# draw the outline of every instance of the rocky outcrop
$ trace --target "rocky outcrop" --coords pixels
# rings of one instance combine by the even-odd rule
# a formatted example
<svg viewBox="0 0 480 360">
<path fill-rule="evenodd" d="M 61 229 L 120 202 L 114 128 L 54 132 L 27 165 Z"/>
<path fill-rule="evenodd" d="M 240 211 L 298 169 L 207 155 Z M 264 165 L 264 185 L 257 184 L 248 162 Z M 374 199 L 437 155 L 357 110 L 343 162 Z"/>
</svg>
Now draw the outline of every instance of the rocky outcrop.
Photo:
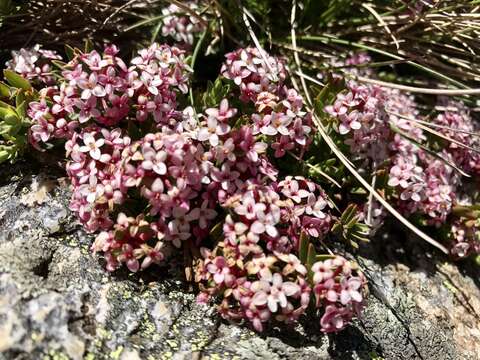
<svg viewBox="0 0 480 360">
<path fill-rule="evenodd" d="M 316 322 L 306 319 L 295 329 L 275 328 L 262 335 L 255 334 L 247 328 L 223 322 L 212 308 L 197 305 L 187 285 L 181 280 L 180 267 L 171 262 L 169 267 L 151 269 L 141 274 L 118 273 L 110 274 L 104 270 L 102 259 L 89 252 L 92 237 L 81 230 L 68 211 L 69 188 L 60 178 L 63 172 L 44 166 L 34 167 L 20 163 L 14 166 L 0 168 L 0 308 L 0 359 L 112 359 L 125 360 L 148 359 L 432 359 L 476 359 L 480 357 L 480 292 L 478 288 L 479 271 L 467 263 L 460 268 L 433 255 L 419 241 L 392 239 L 386 236 L 367 245 L 357 257 L 369 278 L 371 292 L 364 317 L 339 334 L 325 336 L 319 332 Z"/>
</svg>

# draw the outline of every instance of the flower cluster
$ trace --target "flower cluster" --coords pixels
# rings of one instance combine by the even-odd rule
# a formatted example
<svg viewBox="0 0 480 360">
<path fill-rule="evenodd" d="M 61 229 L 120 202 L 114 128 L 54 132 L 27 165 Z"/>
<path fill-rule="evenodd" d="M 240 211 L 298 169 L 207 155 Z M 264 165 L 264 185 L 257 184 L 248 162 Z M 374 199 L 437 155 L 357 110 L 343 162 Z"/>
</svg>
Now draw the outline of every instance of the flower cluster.
<svg viewBox="0 0 480 360">
<path fill-rule="evenodd" d="M 262 331 L 266 323 L 273 320 L 290 324 L 296 322 L 303 315 L 314 299 L 315 308 L 322 309 L 320 323 L 323 332 L 335 332 L 343 329 L 353 317 L 358 315 L 364 306 L 364 289 L 366 281 L 362 273 L 358 271 L 357 265 L 339 256 L 323 261 L 315 262 L 311 268 L 312 276 L 308 276 L 308 270 L 295 255 L 275 252 L 267 255 L 263 253 L 252 256 L 246 261 L 239 262 L 235 252 L 221 243 L 212 253 L 203 247 L 202 254 L 205 259 L 198 266 L 196 275 L 203 291 L 198 297 L 199 302 L 205 302 L 212 295 L 222 295 L 219 311 L 224 318 L 235 320 L 247 319 L 257 331 Z"/>
<path fill-rule="evenodd" d="M 202 254 L 205 260 L 199 264 L 196 272 L 197 280 L 200 284 L 203 291 L 198 298 L 199 302 L 203 302 L 213 295 L 222 295 L 219 311 L 222 316 L 230 320 L 248 320 L 257 331 L 262 331 L 266 323 L 274 319 L 283 322 L 294 322 L 304 313 L 310 302 L 311 289 L 306 279 L 307 270 L 294 254 L 259 254 L 242 263 L 235 260 L 235 253 L 222 247 L 222 242 L 212 253 L 203 247 Z"/>
<path fill-rule="evenodd" d="M 463 103 L 459 102 L 450 101 L 446 99 L 440 99 L 440 104 L 445 110 L 440 113 L 433 119 L 433 123 L 439 126 L 435 129 L 453 141 L 449 141 L 446 151 L 452 156 L 452 160 L 466 172 L 472 174 L 480 174 L 480 153 L 471 149 L 473 148 L 478 149 L 480 144 L 478 137 L 473 135 L 478 129 L 471 117 L 469 110 Z"/>
<path fill-rule="evenodd" d="M 42 89 L 39 101 L 30 103 L 29 115 L 34 121 L 30 135 L 32 143 L 37 147 L 53 139 L 69 139 L 77 127 L 94 124 L 104 127 L 118 126 L 120 122 L 135 119 L 141 124 L 150 116 L 158 127 L 174 127 L 182 113 L 177 111 L 177 94 L 185 94 L 188 90 L 189 69 L 183 59 L 183 52 L 177 48 L 163 45 L 154 44 L 148 48 L 141 50 L 128 67 L 123 60 L 117 57 L 118 49 L 114 46 L 106 47 L 102 54 L 95 51 L 84 54 L 77 54 L 73 60 L 68 63 L 62 73 L 62 81 L 56 86 Z"/>
<path fill-rule="evenodd" d="M 450 239 L 452 241 L 451 252 L 453 255 L 459 258 L 463 258 L 471 254 L 480 254 L 480 240 L 478 236 L 479 230 L 478 221 L 472 220 L 456 219 L 451 226 Z"/>
<path fill-rule="evenodd" d="M 104 128 L 94 127 L 85 127 L 80 133 L 74 132 L 71 137 L 66 143 L 67 156 L 70 160 L 65 167 L 73 188 L 73 195 L 69 208 L 76 213 L 79 219 L 84 225 L 86 230 L 90 232 L 109 229 L 114 223 L 109 213 L 116 205 L 123 204 L 127 190 L 117 169 L 122 161 L 122 152 L 132 142 L 129 137 L 123 135 L 120 129 L 109 130 Z"/>
<path fill-rule="evenodd" d="M 11 51 L 12 59 L 5 64 L 7 68 L 21 75 L 25 78 L 35 83 L 42 85 L 50 85 L 54 84 L 55 80 L 52 73 L 52 60 L 61 60 L 61 57 L 54 51 L 41 49 L 41 46 L 37 44 L 32 48 L 27 49 L 23 48 L 18 51 Z"/>
<path fill-rule="evenodd" d="M 171 37 L 175 42 L 184 47 L 189 48 L 193 45 L 195 36 L 205 30 L 205 25 L 196 17 L 188 13 L 183 9 L 174 4 L 171 4 L 162 10 L 162 21 L 163 25 L 161 28 L 161 32 L 164 37 Z M 185 1 L 181 3 L 193 11 L 198 9 L 197 1 Z"/>
<path fill-rule="evenodd" d="M 357 265 L 348 261 L 340 255 L 331 259 L 314 263 L 312 267 L 314 285 L 313 290 L 317 305 L 323 303 L 325 307 L 325 312 L 320 322 L 323 332 L 334 332 L 343 329 L 353 316 L 361 311 L 363 304 L 363 298 L 362 289 L 366 282 L 364 275 L 358 271 Z"/>
<path fill-rule="evenodd" d="M 465 171 L 474 174 L 479 167 L 479 154 L 473 149 L 478 141 L 470 135 L 475 129 L 467 108 L 461 103 L 441 100 L 444 110 L 432 122 L 433 130 L 443 135 L 447 142 L 435 156 L 419 143 L 428 144 L 430 140 L 422 124 L 418 122 L 421 118 L 414 98 L 398 91 L 371 85 L 362 85 L 350 80 L 347 84 L 346 90 L 338 94 L 333 104 L 326 107 L 325 111 L 337 123 L 337 131 L 342 137 L 350 152 L 363 168 L 367 167 L 375 174 L 382 170 L 388 172 L 387 186 L 392 194 L 391 200 L 404 215 L 420 215 L 426 225 L 440 226 L 445 225 L 457 202 L 457 193 L 463 181 L 452 164 L 455 164 Z M 385 212 L 378 205 L 372 206 L 371 200 L 365 206 L 361 215 L 363 221 L 370 222 L 377 228 L 381 222 Z M 458 225 L 452 225 L 450 238 L 454 239 L 452 252 L 460 257 L 465 255 L 466 242 L 459 238 Z M 475 247 L 468 245 L 471 253 Z M 379 216 L 375 219 L 375 211 Z"/>
<path fill-rule="evenodd" d="M 282 157 L 289 151 L 299 150 L 302 154 L 310 144 L 313 131 L 311 114 L 305 110 L 303 99 L 296 91 L 285 86 L 286 70 L 283 61 L 255 48 L 247 48 L 235 51 L 226 55 L 226 61 L 221 70 L 223 76 L 233 81 L 240 89 L 240 99 L 247 103 L 253 103 L 256 111 L 251 117 L 254 135 L 262 135 L 270 139 L 272 149 L 275 157 Z"/>
<path fill-rule="evenodd" d="M 375 167 L 383 161 L 387 156 L 387 141 L 385 141 L 389 134 L 388 124 L 384 119 L 388 116 L 385 111 L 384 106 L 386 99 L 386 95 L 380 87 L 360 85 L 352 81 L 348 83 L 348 91 L 345 93 L 339 93 L 333 105 L 326 106 L 325 111 L 333 117 L 338 118 L 338 132 L 342 135 L 349 135 L 348 139 L 344 142 L 350 147 L 350 152 L 360 159 L 369 163 L 365 165 L 368 165 Z"/>
</svg>

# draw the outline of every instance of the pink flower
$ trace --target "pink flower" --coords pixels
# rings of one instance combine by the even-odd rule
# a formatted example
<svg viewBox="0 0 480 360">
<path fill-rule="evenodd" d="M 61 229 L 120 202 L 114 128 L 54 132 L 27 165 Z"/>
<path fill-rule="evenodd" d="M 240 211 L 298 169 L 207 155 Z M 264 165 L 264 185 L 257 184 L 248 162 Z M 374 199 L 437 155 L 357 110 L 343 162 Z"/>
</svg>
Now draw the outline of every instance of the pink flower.
<svg viewBox="0 0 480 360">
<path fill-rule="evenodd" d="M 209 141 L 210 145 L 215 146 L 219 145 L 219 136 L 227 134 L 230 130 L 230 126 L 224 123 L 218 122 L 217 118 L 212 117 L 208 117 L 206 122 L 207 127 L 203 127 L 199 129 L 197 136 L 197 140 L 202 141 Z"/>
<path fill-rule="evenodd" d="M 399 185 L 405 189 L 409 186 L 409 180 L 412 178 L 420 179 L 423 171 L 422 167 L 416 166 L 402 157 L 398 156 L 396 159 L 395 164 L 390 170 L 390 175 L 388 185 L 394 187 Z"/>
<path fill-rule="evenodd" d="M 213 108 L 206 109 L 205 112 L 208 116 L 208 117 L 212 117 L 216 119 L 221 122 L 223 122 L 228 119 L 234 117 L 237 112 L 237 110 L 233 108 L 229 108 L 228 100 L 227 99 L 223 99 L 220 103 L 220 105 L 219 109 Z"/>
<path fill-rule="evenodd" d="M 320 321 L 320 324 L 323 332 L 327 333 L 340 331 L 344 328 L 351 319 L 351 315 L 349 310 L 345 308 L 337 307 L 333 305 L 329 305 L 325 308 L 325 312 Z"/>
<path fill-rule="evenodd" d="M 361 123 L 358 121 L 359 115 L 358 111 L 354 110 L 348 114 L 339 115 L 339 118 L 341 122 L 339 126 L 339 133 L 343 135 L 347 134 L 348 133 L 352 130 L 359 130 L 361 127 Z"/>
<path fill-rule="evenodd" d="M 150 147 L 145 147 L 142 152 L 144 160 L 141 165 L 143 169 L 148 170 L 152 170 L 159 175 L 165 175 L 167 171 L 167 168 L 165 164 L 165 160 L 167 159 L 167 152 L 162 150 L 156 151 Z"/>
<path fill-rule="evenodd" d="M 228 286 L 230 284 L 234 281 L 234 276 L 230 274 L 230 270 L 224 257 L 216 256 L 207 266 L 207 271 L 212 274 L 215 282 L 219 285 L 224 283 Z"/>
<path fill-rule="evenodd" d="M 87 79 L 81 79 L 83 78 L 77 80 L 78 87 L 83 90 L 81 94 L 81 99 L 88 100 L 92 96 L 98 97 L 102 97 L 107 94 L 104 87 L 98 84 L 98 78 L 96 73 L 92 72 Z"/>
<path fill-rule="evenodd" d="M 286 152 L 295 148 L 295 144 L 294 144 L 289 136 L 280 136 L 279 140 L 278 141 L 273 143 L 271 146 L 275 151 L 274 156 L 280 158 L 278 157 L 283 157 L 286 153 Z"/>
<path fill-rule="evenodd" d="M 278 231 L 276 227 L 280 220 L 280 209 L 275 206 L 271 206 L 268 213 L 262 212 L 257 213 L 256 219 L 250 227 L 251 231 L 255 234 L 263 234 L 265 231 L 270 237 L 275 237 L 278 235 Z"/>
<path fill-rule="evenodd" d="M 284 114 L 272 112 L 271 114 L 265 116 L 265 121 L 269 124 L 261 128 L 260 130 L 262 134 L 267 135 L 273 136 L 278 134 L 285 135 L 289 135 L 290 133 L 288 127 L 292 121 L 292 119 Z"/>
<path fill-rule="evenodd" d="M 241 174 L 237 171 L 232 171 L 229 164 L 226 163 L 222 165 L 221 169 L 212 168 L 211 173 L 211 178 L 220 184 L 222 189 L 226 191 L 230 191 L 235 187 L 234 182 Z"/>
<path fill-rule="evenodd" d="M 300 288 L 297 284 L 288 281 L 284 282 L 282 277 L 279 273 L 275 273 L 270 281 L 261 280 L 253 283 L 250 289 L 255 292 L 252 301 L 253 305 L 259 306 L 268 305 L 269 310 L 274 313 L 278 311 L 278 304 L 282 308 L 287 307 L 287 297 L 296 295 L 300 292 Z"/>
<path fill-rule="evenodd" d="M 249 192 L 243 197 L 242 202 L 235 206 L 234 210 L 238 215 L 245 216 L 246 219 L 251 220 L 255 219 L 260 212 L 264 212 L 266 209 L 266 205 L 262 203 L 257 203 L 254 198 L 252 193 Z"/>
<path fill-rule="evenodd" d="M 199 223 L 200 228 L 203 229 L 207 228 L 208 222 L 209 221 L 215 218 L 217 214 L 215 210 L 208 208 L 208 201 L 206 200 L 201 203 L 202 204 L 200 208 L 195 208 L 189 213 L 188 217 L 190 221 L 197 220 Z"/>
<path fill-rule="evenodd" d="M 98 184 L 97 177 L 93 175 L 89 177 L 89 181 L 88 185 L 86 184 L 79 187 L 79 191 L 86 199 L 88 203 L 94 203 L 97 199 L 97 198 L 101 197 L 104 193 L 105 188 L 102 184 Z"/>
<path fill-rule="evenodd" d="M 84 101 L 78 99 L 75 103 L 76 106 L 80 109 L 79 118 L 79 123 L 83 123 L 87 122 L 90 118 L 98 119 L 100 116 L 100 112 L 97 108 L 97 99 L 94 97 L 89 97 L 88 100 Z"/>
<path fill-rule="evenodd" d="M 85 133 L 83 136 L 83 140 L 84 146 L 79 147 L 79 151 L 82 152 L 88 152 L 91 157 L 96 160 L 100 160 L 102 155 L 101 152 L 100 148 L 104 145 L 104 139 L 101 138 L 97 140 L 95 140 L 93 133 Z"/>
<path fill-rule="evenodd" d="M 361 293 L 361 288 L 362 290 L 363 283 L 361 279 L 357 277 L 350 277 L 350 278 L 342 280 L 341 285 L 340 300 L 343 305 L 347 305 L 352 301 L 359 303 L 363 302 L 363 297 Z"/>
</svg>

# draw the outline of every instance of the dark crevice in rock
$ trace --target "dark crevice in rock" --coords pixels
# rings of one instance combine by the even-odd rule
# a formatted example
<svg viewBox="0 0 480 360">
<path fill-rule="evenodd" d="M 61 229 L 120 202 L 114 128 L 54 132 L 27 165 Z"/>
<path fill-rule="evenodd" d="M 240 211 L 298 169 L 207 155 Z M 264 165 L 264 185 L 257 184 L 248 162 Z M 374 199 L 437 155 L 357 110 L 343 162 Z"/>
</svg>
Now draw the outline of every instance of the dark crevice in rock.
<svg viewBox="0 0 480 360">
<path fill-rule="evenodd" d="M 369 270 L 364 268 L 364 272 L 367 279 L 369 283 L 372 295 L 384 305 L 395 317 L 399 322 L 406 332 L 408 342 L 412 345 L 413 348 L 419 359 L 425 359 L 420 352 L 418 346 L 413 338 L 411 330 L 407 322 L 400 314 L 390 303 L 382 293 L 379 286 L 375 281 Z"/>
<path fill-rule="evenodd" d="M 53 258 L 53 253 L 46 258 L 41 260 L 39 264 L 32 268 L 32 272 L 36 275 L 44 279 L 47 279 L 49 274 L 49 266 L 52 262 Z"/>
<path fill-rule="evenodd" d="M 480 321 L 480 315 L 477 311 L 473 306 L 470 299 L 460 287 L 456 285 L 454 280 L 446 273 L 440 269 L 437 269 L 438 273 L 442 275 L 455 290 L 456 291 L 452 294 L 458 302 L 462 306 L 464 307 L 466 311 L 470 313 L 479 321 Z"/>
<path fill-rule="evenodd" d="M 80 308 L 81 315 L 76 315 L 76 314 L 68 319 L 67 323 L 69 331 L 75 332 L 75 328 L 78 322 L 84 333 L 92 336 L 96 336 L 96 327 L 95 316 L 92 314 L 90 314 L 89 301 L 90 303 L 90 294 L 87 293 L 82 295 L 81 300 L 82 304 Z"/>
</svg>

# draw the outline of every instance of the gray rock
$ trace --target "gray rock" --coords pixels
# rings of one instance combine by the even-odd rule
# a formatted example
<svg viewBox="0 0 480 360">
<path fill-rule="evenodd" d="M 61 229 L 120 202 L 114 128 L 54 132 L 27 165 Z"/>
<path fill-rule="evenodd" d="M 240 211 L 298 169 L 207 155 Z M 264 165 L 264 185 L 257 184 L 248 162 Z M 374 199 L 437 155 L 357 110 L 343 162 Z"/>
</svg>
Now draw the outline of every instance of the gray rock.
<svg viewBox="0 0 480 360">
<path fill-rule="evenodd" d="M 479 272 L 474 268 L 461 268 L 431 256 L 422 244 L 411 239 L 409 245 L 402 248 L 411 249 L 409 254 L 400 251 L 403 245 L 388 238 L 372 242 L 357 258 L 369 276 L 371 295 L 363 317 L 339 334 L 325 336 L 319 332 L 317 321 L 306 319 L 294 329 L 274 328 L 260 336 L 247 328 L 222 321 L 213 308 L 198 305 L 175 269 L 155 268 L 141 274 L 118 273 L 110 274 L 104 270 L 102 258 L 90 254 L 91 236 L 84 233 L 68 211 L 69 187 L 57 179 L 62 173 L 18 163 L 15 167 L 1 168 L 0 191 L 0 359 L 111 359 L 126 360 L 149 359 L 432 359 L 480 359 L 480 293 L 477 286 Z"/>
</svg>

